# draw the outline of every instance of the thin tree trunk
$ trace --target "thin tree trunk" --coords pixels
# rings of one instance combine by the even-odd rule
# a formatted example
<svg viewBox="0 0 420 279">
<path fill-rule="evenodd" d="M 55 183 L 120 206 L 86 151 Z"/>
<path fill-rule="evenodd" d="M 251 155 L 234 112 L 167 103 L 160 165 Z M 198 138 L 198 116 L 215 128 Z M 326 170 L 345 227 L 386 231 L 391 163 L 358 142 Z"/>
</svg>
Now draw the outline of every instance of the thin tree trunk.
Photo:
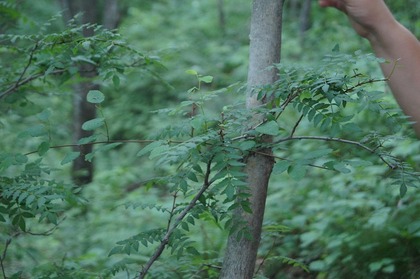
<svg viewBox="0 0 420 279">
<path fill-rule="evenodd" d="M 300 26 L 299 28 L 301 43 L 304 43 L 305 33 L 311 26 L 311 12 L 312 0 L 304 0 L 300 12 Z"/>
<path fill-rule="evenodd" d="M 97 75 L 97 71 L 95 66 L 88 63 L 82 63 L 79 67 L 79 75 L 82 81 L 74 86 L 73 105 L 73 128 L 72 126 L 73 141 L 76 143 L 80 138 L 87 137 L 92 135 L 92 131 L 84 131 L 82 128 L 83 123 L 96 117 L 96 109 L 94 105 L 87 102 L 86 97 L 90 90 L 98 90 L 100 86 L 93 81 Z M 119 18 L 117 0 L 105 0 L 103 12 L 100 9 L 99 0 L 59 0 L 60 4 L 63 9 L 65 20 L 69 20 L 79 13 L 81 13 L 82 23 L 99 24 L 103 23 L 105 28 L 112 29 L 116 28 Z M 93 145 L 85 145 L 80 147 L 76 147 L 75 151 L 81 151 L 81 156 L 73 161 L 72 170 L 72 180 L 77 185 L 83 185 L 92 182 L 94 171 L 94 165 L 93 161 L 86 161 L 84 155 L 91 153 L 93 149 Z M 82 34 L 86 37 L 94 36 L 94 32 L 93 28 L 85 28 Z"/>
<path fill-rule="evenodd" d="M 240 208 L 235 212 L 234 220 L 245 220 L 249 227 L 251 238 L 242 237 L 238 240 L 237 235 L 233 234 L 229 237 L 220 279 L 247 279 L 253 277 L 260 239 L 269 179 L 274 161 L 271 157 L 258 154 L 254 154 L 246 158 L 246 165 L 245 170 L 248 176 L 247 181 L 251 196 L 250 201 L 251 202 L 252 214 L 247 213 Z M 282 0 L 253 0 L 253 7 L 251 19 L 250 42 L 250 50 L 248 76 L 248 82 L 247 107 L 249 110 L 262 104 L 257 100 L 253 89 L 261 85 L 273 83 L 277 78 L 277 72 L 272 65 L 280 62 L 282 5 L 284 4 Z M 272 150 L 260 150 L 266 153 L 270 154 Z M 255 115 L 256 120 L 262 116 Z M 265 141 L 271 140 L 268 136 Z"/>
<path fill-rule="evenodd" d="M 105 0 L 104 6 L 104 12 L 102 22 L 103 26 L 108 29 L 111 30 L 115 29 L 117 27 L 120 20 L 120 13 L 118 7 L 118 0 Z"/>
<path fill-rule="evenodd" d="M 224 4 L 224 0 L 218 0 L 218 6 L 217 4 L 218 10 L 219 20 L 219 24 L 223 37 L 226 33 L 226 22 L 225 17 Z"/>
</svg>

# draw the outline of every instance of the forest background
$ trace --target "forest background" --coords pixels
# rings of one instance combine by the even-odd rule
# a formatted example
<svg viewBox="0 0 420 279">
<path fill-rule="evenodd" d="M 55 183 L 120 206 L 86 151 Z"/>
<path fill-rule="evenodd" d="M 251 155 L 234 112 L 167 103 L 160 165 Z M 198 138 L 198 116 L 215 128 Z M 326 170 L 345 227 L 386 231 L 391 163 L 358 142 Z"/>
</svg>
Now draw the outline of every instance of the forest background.
<svg viewBox="0 0 420 279">
<path fill-rule="evenodd" d="M 149 259 L 160 240 L 161 234 L 155 228 L 167 228 L 169 221 L 188 203 L 195 188 L 177 190 L 163 179 L 168 173 L 178 172 L 176 166 L 158 161 L 167 152 L 166 145 L 156 139 L 164 133 L 173 135 L 177 124 L 196 115 L 192 94 L 206 96 L 198 107 L 211 119 L 218 119 L 244 104 L 243 88 L 247 75 L 251 1 L 239 0 L 193 0 L 119 1 L 115 11 L 107 11 L 113 1 L 98 1 L 96 16 L 106 11 L 117 16 L 110 23 L 107 16 L 95 21 L 110 29 L 80 24 L 80 15 L 63 12 L 63 1 L 36 1 L 0 1 L 1 65 L 0 90 L 0 174 L 1 180 L 0 227 L 1 275 L 6 278 L 134 278 Z M 420 274 L 420 196 L 416 179 L 406 185 L 394 184 L 388 164 L 381 164 L 376 153 L 335 142 L 300 141 L 284 145 L 275 155 L 303 163 L 295 165 L 280 163 L 275 166 L 270 182 L 262 235 L 255 273 L 256 278 L 418 278 Z M 331 9 L 320 9 L 315 1 L 285 1 L 283 24 L 281 67 L 295 67 L 304 71 L 325 67 L 325 57 L 341 57 L 336 64 L 328 64 L 329 71 L 367 72 L 378 80 L 382 79 L 378 64 L 370 54 L 369 43 L 355 35 L 344 15 Z M 149 270 L 149 278 L 218 278 L 229 232 L 225 214 L 233 203 L 226 189 L 219 199 L 207 196 L 201 203 L 215 210 L 204 210 L 181 224 L 177 237 L 183 241 L 171 244 Z M 406 123 L 384 82 L 368 82 L 369 90 L 376 91 L 384 110 L 373 111 L 354 105 L 349 109 L 358 112 L 352 124 L 333 131 L 303 121 L 297 132 L 317 136 L 320 131 L 336 138 L 355 138 L 362 143 L 377 140 L 379 146 L 403 162 L 417 177 L 420 169 L 420 143 Z M 395 16 L 419 37 L 420 33 L 420 3 L 412 1 L 387 1 Z M 96 110 L 86 120 L 73 118 L 82 86 L 90 87 L 82 101 Z M 74 170 L 82 145 L 95 142 L 88 161 L 82 156 L 82 168 Z M 282 129 L 294 128 L 296 115 L 292 110 L 283 117 Z M 200 130 L 202 123 L 192 121 L 187 129 Z M 199 179 L 191 175 L 184 178 L 193 184 Z M 336 162 L 331 168 L 326 157 Z M 307 168 L 315 163 L 324 167 Z M 83 74 L 97 70 L 93 76 Z M 159 142 L 153 149 L 148 144 Z M 260 127 L 259 132 L 271 134 Z M 348 158 L 349 153 L 359 160 Z"/>
</svg>

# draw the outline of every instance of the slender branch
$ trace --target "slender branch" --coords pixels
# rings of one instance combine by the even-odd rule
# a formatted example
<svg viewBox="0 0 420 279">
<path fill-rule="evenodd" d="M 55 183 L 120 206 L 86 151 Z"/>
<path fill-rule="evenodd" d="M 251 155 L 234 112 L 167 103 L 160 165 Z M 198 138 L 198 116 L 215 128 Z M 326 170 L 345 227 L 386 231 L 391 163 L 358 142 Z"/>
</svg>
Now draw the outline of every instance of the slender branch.
<svg viewBox="0 0 420 279">
<path fill-rule="evenodd" d="M 344 90 L 343 89 L 343 93 L 347 93 L 352 91 L 357 88 L 363 86 L 367 84 L 370 84 L 378 82 L 383 82 L 388 81 L 389 78 L 383 78 L 381 79 L 371 79 L 359 82 L 356 84 Z"/>
<path fill-rule="evenodd" d="M 176 207 L 177 192 L 175 192 L 173 196 L 172 208 L 171 209 L 169 213 L 170 216 L 168 220 L 167 229 L 167 233 L 170 229 L 170 224 L 171 226 L 172 218 L 173 218 Z"/>
<path fill-rule="evenodd" d="M 145 278 L 146 274 L 153 264 L 160 256 L 169 242 L 170 237 L 178 226 L 189 212 L 195 205 L 199 199 L 209 187 L 213 183 L 209 179 L 211 171 L 211 165 L 213 157 L 211 158 L 207 164 L 207 168 L 202 187 L 199 191 L 190 202 L 187 207 L 183 210 L 175 220 L 172 226 L 170 227 L 152 256 L 146 264 L 142 269 L 138 278 L 141 279 Z"/>
<path fill-rule="evenodd" d="M 86 145 L 96 145 L 100 144 L 119 143 L 137 143 L 142 144 L 155 142 L 157 140 L 110 140 L 108 141 L 102 141 L 92 142 L 81 144 L 67 144 L 52 146 L 48 147 L 51 149 L 58 149 L 72 147 L 78 147 Z M 24 154 L 25 156 L 37 153 L 39 151 L 31 151 L 29 152 Z M 180 141 L 172 141 L 171 139 L 170 143 L 183 143 Z"/>
<path fill-rule="evenodd" d="M 298 92 L 292 93 L 290 93 L 283 103 L 279 106 L 282 109 L 276 117 L 276 120 L 278 120 L 282 113 L 289 104 L 298 96 L 299 96 L 300 92 L 299 90 Z"/>
<path fill-rule="evenodd" d="M 26 65 L 18 79 L 16 83 L 17 85 L 21 81 L 23 77 L 26 73 L 31 64 L 32 64 L 33 56 L 35 52 L 38 47 L 38 41 L 32 49 L 30 53 L 28 61 Z"/>
<path fill-rule="evenodd" d="M 254 274 L 257 275 L 263 266 L 265 262 L 274 249 L 276 244 L 276 239 L 274 239 L 272 244 L 269 250 L 266 254 L 262 259 L 262 260 L 258 266 L 258 267 Z"/>
<path fill-rule="evenodd" d="M 398 167 L 387 161 L 383 155 L 379 154 L 376 150 L 369 147 L 359 142 L 345 139 L 329 137 L 317 136 L 297 136 L 295 137 L 289 137 L 278 140 L 273 144 L 275 144 L 287 141 L 296 140 L 312 140 L 331 141 L 338 142 L 357 146 L 363 149 L 368 151 L 373 154 L 377 155 L 390 169 L 395 169 Z"/>
<path fill-rule="evenodd" d="M 303 114 L 302 114 L 294 126 L 291 132 L 290 138 L 291 136 L 292 138 L 297 128 L 302 120 L 304 116 Z"/>
<path fill-rule="evenodd" d="M 285 161 L 293 162 L 292 160 L 278 156 L 264 152 L 258 151 L 252 151 L 256 154 L 259 154 L 265 156 L 280 160 Z M 311 164 L 305 164 L 308 166 L 325 170 L 334 171 L 339 172 L 323 166 L 322 166 Z"/>
<path fill-rule="evenodd" d="M 4 91 L 0 93 L 0 99 L 6 96 L 15 91 L 20 87 L 32 81 L 41 77 L 45 76 L 45 72 L 41 73 L 40 73 L 32 75 L 24 79 L 21 79 L 15 82 L 14 84 Z M 67 71 L 64 69 L 58 69 L 51 72 L 50 75 L 62 74 L 63 73 Z"/>
<path fill-rule="evenodd" d="M 4 278 L 7 279 L 7 278 L 4 265 L 4 261 L 6 257 L 7 251 L 8 248 L 11 243 L 11 238 L 8 238 L 5 243 L 5 246 L 2 254 L 0 258 L 0 264 L 2 272 Z"/>
<path fill-rule="evenodd" d="M 56 231 L 61 223 L 67 218 L 65 217 L 61 220 L 55 225 L 51 228 L 43 232 L 35 232 L 27 231 L 24 233 L 30 234 L 28 235 L 39 236 L 48 236 L 55 232 Z"/>
</svg>

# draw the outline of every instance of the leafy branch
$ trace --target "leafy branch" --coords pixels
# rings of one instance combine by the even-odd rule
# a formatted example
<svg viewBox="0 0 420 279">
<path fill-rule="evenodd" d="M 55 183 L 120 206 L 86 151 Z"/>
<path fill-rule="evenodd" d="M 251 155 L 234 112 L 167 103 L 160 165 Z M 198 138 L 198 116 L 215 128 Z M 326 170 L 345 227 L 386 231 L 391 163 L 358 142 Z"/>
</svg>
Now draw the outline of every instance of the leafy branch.
<svg viewBox="0 0 420 279">
<path fill-rule="evenodd" d="M 201 188 L 194 197 L 174 221 L 174 223 L 168 227 L 168 229 L 166 233 L 161 241 L 160 245 L 156 248 L 155 252 L 142 269 L 138 278 L 141 279 L 145 278 L 148 271 L 153 264 L 160 256 L 169 242 L 171 236 L 182 221 L 185 217 L 191 210 L 204 193 L 210 186 L 214 181 L 210 181 L 211 165 L 213 158 L 211 158 L 207 164 L 207 166 L 203 184 Z"/>
</svg>

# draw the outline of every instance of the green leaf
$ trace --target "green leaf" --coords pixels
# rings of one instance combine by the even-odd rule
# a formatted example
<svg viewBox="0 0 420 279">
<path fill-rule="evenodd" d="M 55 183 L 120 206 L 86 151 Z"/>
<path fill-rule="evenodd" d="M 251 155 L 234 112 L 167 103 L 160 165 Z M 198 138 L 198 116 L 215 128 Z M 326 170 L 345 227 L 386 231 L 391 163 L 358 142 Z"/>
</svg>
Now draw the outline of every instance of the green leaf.
<svg viewBox="0 0 420 279">
<path fill-rule="evenodd" d="M 322 91 L 325 93 L 327 93 L 329 89 L 329 85 L 327 83 L 322 86 Z"/>
<path fill-rule="evenodd" d="M 29 195 L 26 199 L 26 206 L 27 206 L 29 207 L 35 199 L 35 196 L 31 194 L 32 195 Z"/>
<path fill-rule="evenodd" d="M 341 162 L 334 162 L 333 168 L 338 171 L 345 174 L 351 172 L 351 170 L 347 168 L 347 165 Z"/>
<path fill-rule="evenodd" d="M 91 42 L 89 41 L 84 41 L 83 43 L 82 41 L 82 46 L 85 50 L 89 50 L 91 46 Z"/>
<path fill-rule="evenodd" d="M 162 141 L 155 141 L 147 145 L 137 153 L 137 156 L 142 156 L 150 152 L 154 149 L 160 146 L 165 143 Z"/>
<path fill-rule="evenodd" d="M 49 142 L 42 142 L 38 147 L 37 151 L 39 155 L 40 156 L 46 155 L 44 154 L 49 150 L 50 146 Z"/>
<path fill-rule="evenodd" d="M 305 153 L 303 157 L 303 159 L 307 159 L 305 160 L 311 159 L 315 159 L 323 157 L 329 154 L 331 154 L 332 150 L 332 149 L 327 148 L 329 149 L 324 149 L 316 150 L 309 152 Z"/>
<path fill-rule="evenodd" d="M 213 77 L 211 76 L 201 76 L 203 77 L 199 77 L 199 81 L 201 81 L 205 83 L 211 83 L 213 81 Z"/>
<path fill-rule="evenodd" d="M 32 137 L 39 137 L 47 134 L 47 130 L 46 130 L 44 125 L 36 125 L 27 129 L 26 132 Z"/>
<path fill-rule="evenodd" d="M 186 251 L 190 254 L 195 256 L 199 256 L 200 254 L 197 250 L 197 249 L 191 246 L 190 246 L 186 248 Z"/>
<path fill-rule="evenodd" d="M 88 57 L 80 55 L 79 56 L 71 57 L 71 60 L 74 62 L 85 62 L 93 65 L 97 65 L 96 64 L 93 60 L 88 58 Z"/>
<path fill-rule="evenodd" d="M 61 162 L 61 165 L 64 165 L 71 162 L 80 156 L 80 152 L 77 152 L 71 151 L 67 153 L 64 158 Z"/>
<path fill-rule="evenodd" d="M 182 221 L 181 226 L 185 231 L 189 231 L 189 228 L 188 223 L 184 222 L 183 223 Z"/>
<path fill-rule="evenodd" d="M 280 174 L 287 170 L 290 167 L 291 163 L 289 161 L 283 160 L 282 161 L 276 162 L 273 168 L 273 174 Z"/>
<path fill-rule="evenodd" d="M 103 118 L 96 118 L 91 120 L 90 120 L 83 123 L 82 128 L 83 130 L 88 131 L 94 130 L 100 127 L 105 124 L 105 119 Z"/>
<path fill-rule="evenodd" d="M 120 80 L 119 76 L 115 74 L 112 79 L 114 87 L 118 88 L 120 85 Z"/>
<path fill-rule="evenodd" d="M 297 181 L 302 179 L 306 174 L 307 170 L 305 166 L 301 165 L 293 165 L 288 168 L 288 173 L 292 179 L 297 180 Z"/>
<path fill-rule="evenodd" d="M 14 159 L 15 163 L 19 165 L 20 164 L 24 164 L 28 162 L 28 159 L 26 155 L 20 154 L 15 154 Z"/>
<path fill-rule="evenodd" d="M 256 143 L 255 141 L 247 140 L 248 141 L 244 141 L 239 144 L 239 149 L 243 151 L 247 151 L 253 148 L 254 146 L 255 148 Z"/>
<path fill-rule="evenodd" d="M 165 153 L 165 152 L 169 150 L 169 145 L 165 144 L 160 146 L 159 146 L 153 149 L 150 154 L 149 157 L 149 159 L 153 159 L 158 157 Z"/>
<path fill-rule="evenodd" d="M 257 127 L 255 130 L 260 133 L 263 134 L 274 136 L 279 135 L 280 132 L 279 127 L 276 121 L 269 121 Z"/>
<path fill-rule="evenodd" d="M 19 227 L 22 231 L 26 231 L 26 225 L 25 220 L 22 215 L 16 215 L 12 220 L 12 224 Z"/>
<path fill-rule="evenodd" d="M 109 257 L 115 254 L 121 254 L 123 250 L 122 251 L 122 246 L 115 246 L 117 247 L 113 247 L 109 253 L 108 256 Z"/>
<path fill-rule="evenodd" d="M 405 183 L 403 183 L 402 185 L 401 183 L 400 190 L 400 196 L 402 199 L 405 195 L 407 191 L 407 187 Z"/>
<path fill-rule="evenodd" d="M 50 110 L 47 109 L 43 111 L 37 115 L 37 118 L 42 121 L 47 121 L 49 118 L 51 114 Z"/>
<path fill-rule="evenodd" d="M 198 182 L 198 179 L 194 172 L 189 172 L 187 176 L 187 178 L 194 182 Z"/>
<path fill-rule="evenodd" d="M 101 103 L 105 100 L 105 96 L 104 95 L 101 91 L 97 90 L 90 90 L 87 95 L 87 101 L 90 103 L 97 104 Z"/>
<path fill-rule="evenodd" d="M 194 75 L 197 76 L 198 74 L 198 72 L 192 69 L 188 69 L 190 70 L 186 70 L 186 73 L 190 75 Z"/>
<path fill-rule="evenodd" d="M 96 141 L 97 137 L 96 135 L 92 135 L 92 136 L 82 138 L 78 140 L 77 144 L 82 145 L 89 143 L 94 142 Z"/>
</svg>

